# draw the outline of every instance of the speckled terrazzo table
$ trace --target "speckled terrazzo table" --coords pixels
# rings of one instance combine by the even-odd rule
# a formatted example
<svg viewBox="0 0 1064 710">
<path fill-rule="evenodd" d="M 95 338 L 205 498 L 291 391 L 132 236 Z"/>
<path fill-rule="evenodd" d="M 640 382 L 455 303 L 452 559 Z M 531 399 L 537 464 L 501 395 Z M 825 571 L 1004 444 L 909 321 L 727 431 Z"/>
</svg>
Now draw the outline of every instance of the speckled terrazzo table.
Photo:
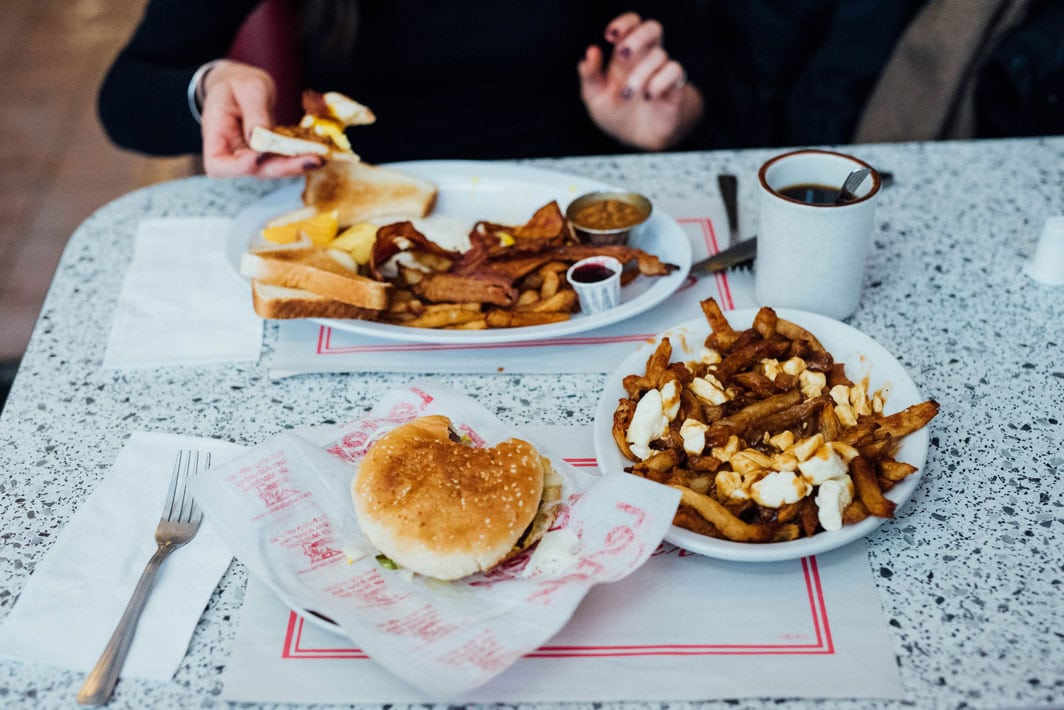
<svg viewBox="0 0 1064 710">
<path fill-rule="evenodd" d="M 865 541 L 911 707 L 991 707 L 1064 706 L 1064 290 L 1038 285 L 1020 272 L 1048 215 L 1064 214 L 1064 138 L 1023 140 L 863 146 L 852 152 L 895 174 L 895 186 L 881 196 L 862 306 L 848 321 L 895 353 L 925 394 L 941 402 L 924 479 L 911 502 Z M 230 216 L 278 185 L 246 179 L 227 181 L 193 178 L 138 191 L 104 207 L 78 228 L 63 257 L 0 423 L 0 611 L 5 617 L 52 541 L 109 467 L 130 431 L 140 429 L 195 434 L 251 445 L 286 427 L 320 424 L 368 410 L 381 393 L 411 376 L 311 375 L 271 382 L 266 366 L 277 331 L 268 325 L 261 364 L 114 373 L 100 368 L 112 314 L 138 219 L 165 216 Z M 539 161 L 535 164 L 629 186 L 658 199 L 716 194 L 715 175 L 725 171 L 739 174 L 742 209 L 747 225 L 756 218 L 755 168 L 776 150 Z M 114 707 L 213 707 L 226 705 L 217 698 L 247 574 L 236 563 L 222 580 L 197 629 L 184 665 L 170 684 L 122 681 Z M 443 376 L 440 380 L 467 392 L 514 423 L 590 423 L 603 376 Z M 82 676 L 52 668 L 0 662 L 0 707 L 70 707 Z M 863 701 L 783 703 L 797 706 L 890 707 Z M 782 701 L 767 699 L 741 705 L 777 707 Z"/>
</svg>

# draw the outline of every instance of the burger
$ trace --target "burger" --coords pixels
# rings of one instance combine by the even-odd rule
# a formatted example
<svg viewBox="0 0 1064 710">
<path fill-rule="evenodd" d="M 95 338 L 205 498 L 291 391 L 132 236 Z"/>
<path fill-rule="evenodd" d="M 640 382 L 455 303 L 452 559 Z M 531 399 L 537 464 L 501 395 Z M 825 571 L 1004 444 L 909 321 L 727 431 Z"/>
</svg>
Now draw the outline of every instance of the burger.
<svg viewBox="0 0 1064 710">
<path fill-rule="evenodd" d="M 473 447 L 456 435 L 447 416 L 431 414 L 401 425 L 374 442 L 361 462 L 352 484 L 352 495 L 360 528 L 371 543 L 394 565 L 434 579 L 453 580 L 491 569 L 538 542 L 553 521 L 555 503 L 560 499 L 561 480 L 548 459 L 527 442 L 514 437 L 491 447 Z"/>
</svg>

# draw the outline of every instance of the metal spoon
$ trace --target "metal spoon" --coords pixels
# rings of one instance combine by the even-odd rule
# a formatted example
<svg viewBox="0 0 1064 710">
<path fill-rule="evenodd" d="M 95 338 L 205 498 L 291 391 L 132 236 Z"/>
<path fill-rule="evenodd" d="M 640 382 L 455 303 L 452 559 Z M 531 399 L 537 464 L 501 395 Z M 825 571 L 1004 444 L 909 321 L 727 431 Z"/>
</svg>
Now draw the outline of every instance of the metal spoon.
<svg viewBox="0 0 1064 710">
<path fill-rule="evenodd" d="M 870 173 L 871 168 L 862 168 L 853 171 L 848 175 L 834 202 L 836 205 L 845 203 L 856 199 L 855 191 Z"/>
</svg>

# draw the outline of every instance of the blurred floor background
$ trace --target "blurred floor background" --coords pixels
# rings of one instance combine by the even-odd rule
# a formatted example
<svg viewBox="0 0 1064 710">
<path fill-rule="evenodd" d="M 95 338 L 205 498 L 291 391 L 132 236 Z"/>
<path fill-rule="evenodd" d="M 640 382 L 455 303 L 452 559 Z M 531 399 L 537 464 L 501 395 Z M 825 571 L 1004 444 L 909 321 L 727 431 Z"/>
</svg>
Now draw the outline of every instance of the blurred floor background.
<svg viewBox="0 0 1064 710">
<path fill-rule="evenodd" d="M 28 341 L 62 250 L 76 227 L 95 210 L 115 198 L 144 185 L 193 174 L 192 159 L 150 159 L 114 148 L 104 135 L 96 117 L 95 96 L 102 77 L 141 16 L 145 0 L 1 0 L 4 18 L 0 25 L 0 177 L 0 401 Z"/>
</svg>

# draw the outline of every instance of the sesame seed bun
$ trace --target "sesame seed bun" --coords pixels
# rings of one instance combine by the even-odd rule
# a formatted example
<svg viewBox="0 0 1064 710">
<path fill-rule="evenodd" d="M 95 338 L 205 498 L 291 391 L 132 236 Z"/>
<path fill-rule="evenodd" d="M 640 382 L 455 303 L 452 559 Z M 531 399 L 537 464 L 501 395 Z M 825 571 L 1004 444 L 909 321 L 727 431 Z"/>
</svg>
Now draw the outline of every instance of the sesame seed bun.
<svg viewBox="0 0 1064 710">
<path fill-rule="evenodd" d="M 532 526 L 537 539 L 546 525 L 531 525 L 536 520 L 551 464 L 528 442 L 512 438 L 489 448 L 474 448 L 452 439 L 450 419 L 434 415 L 416 419 L 389 432 L 373 444 L 362 461 L 352 484 L 352 494 L 360 526 L 373 545 L 399 566 L 432 578 L 453 580 L 486 570 L 507 558 L 519 543 L 522 550 L 533 542 L 525 532 Z"/>
</svg>

